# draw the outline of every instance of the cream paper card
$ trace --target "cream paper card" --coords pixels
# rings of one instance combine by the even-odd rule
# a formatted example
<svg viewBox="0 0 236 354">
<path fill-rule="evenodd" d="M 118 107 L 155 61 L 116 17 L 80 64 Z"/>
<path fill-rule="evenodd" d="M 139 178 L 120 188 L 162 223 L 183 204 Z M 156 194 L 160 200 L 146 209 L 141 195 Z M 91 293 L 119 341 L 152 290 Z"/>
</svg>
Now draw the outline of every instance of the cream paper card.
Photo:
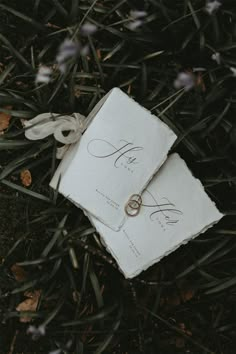
<svg viewBox="0 0 236 354">
<path fill-rule="evenodd" d="M 176 249 L 183 244 L 194 238 L 220 220 L 224 216 L 217 209 L 204 190 L 200 181 L 193 177 L 185 162 L 180 157 L 178 154 L 172 154 L 154 177 L 142 195 L 142 206 L 139 215 L 129 218 L 119 232 L 114 232 L 89 214 L 88 216 L 92 223 L 100 234 L 102 239 L 108 250 L 116 260 L 120 269 L 127 278 L 132 278 Z"/>
<path fill-rule="evenodd" d="M 159 119 L 137 103 L 119 89 L 114 88 L 101 100 L 88 117 L 91 123 L 79 142 L 70 148 L 68 153 L 63 160 L 50 184 L 54 188 L 56 188 L 60 177 L 59 192 L 70 200 L 113 230 L 118 231 L 122 226 L 127 218 L 124 207 L 132 194 L 140 194 L 151 179 L 166 159 L 168 152 L 177 137 L 170 128 Z"/>
</svg>

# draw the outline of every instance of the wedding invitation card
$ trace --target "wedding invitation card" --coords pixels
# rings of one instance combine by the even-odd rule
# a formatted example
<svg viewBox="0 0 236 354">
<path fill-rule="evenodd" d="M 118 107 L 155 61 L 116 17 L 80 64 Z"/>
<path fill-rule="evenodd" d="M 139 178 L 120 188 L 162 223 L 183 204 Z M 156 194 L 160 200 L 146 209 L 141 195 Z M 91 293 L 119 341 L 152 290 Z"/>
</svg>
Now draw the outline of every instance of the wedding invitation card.
<svg viewBox="0 0 236 354">
<path fill-rule="evenodd" d="M 71 145 L 51 181 L 50 185 L 83 210 L 97 230 L 106 248 L 115 258 L 120 269 L 127 278 L 132 278 L 183 244 L 202 233 L 223 217 L 206 193 L 199 180 L 194 177 L 178 154 L 173 154 L 166 160 L 168 152 L 177 137 L 168 126 L 117 88 L 114 88 L 97 104 L 88 117 L 86 123 L 87 129 L 78 143 Z"/>
<path fill-rule="evenodd" d="M 127 278 L 132 278 L 176 249 L 181 245 L 186 243 L 206 230 L 223 217 L 206 193 L 199 180 L 193 177 L 185 162 L 180 157 L 178 154 L 172 154 L 154 177 L 142 194 L 142 203 L 140 211 L 138 215 L 134 217 L 129 217 L 123 226 L 120 231 L 116 232 L 107 227 L 95 218 L 88 214 L 89 218 L 99 233 L 107 249 L 117 261 L 120 269 Z"/>
<path fill-rule="evenodd" d="M 71 147 L 61 163 L 50 184 L 54 188 L 59 188 L 59 192 L 99 221 L 108 227 L 114 231 L 119 231 L 128 218 L 125 212 L 125 206 L 131 195 L 141 193 L 166 159 L 168 152 L 177 137 L 170 128 L 159 119 L 137 103 L 119 89 L 114 88 L 101 100 L 88 117 L 91 122 L 80 141 Z M 117 233 L 113 234 L 118 237 Z"/>
</svg>

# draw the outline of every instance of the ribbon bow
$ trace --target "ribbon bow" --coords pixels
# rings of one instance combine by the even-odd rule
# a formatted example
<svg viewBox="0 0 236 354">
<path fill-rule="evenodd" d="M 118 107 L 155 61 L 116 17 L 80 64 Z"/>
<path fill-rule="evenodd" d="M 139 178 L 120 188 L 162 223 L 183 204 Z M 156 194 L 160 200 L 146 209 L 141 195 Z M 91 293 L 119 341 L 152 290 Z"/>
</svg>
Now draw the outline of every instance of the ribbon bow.
<svg viewBox="0 0 236 354">
<path fill-rule="evenodd" d="M 79 141 L 83 133 L 89 124 L 89 120 L 82 115 L 78 113 L 73 113 L 71 116 L 67 115 L 63 116 L 58 114 L 52 113 L 43 113 L 28 121 L 24 121 L 25 131 L 25 136 L 30 140 L 39 140 L 44 138 L 50 135 L 54 135 L 54 138 L 59 142 L 60 142 L 66 145 L 57 149 L 57 158 L 62 159 L 65 153 L 69 147 L 69 145 Z M 64 136 L 63 132 L 67 132 L 68 134 Z"/>
</svg>

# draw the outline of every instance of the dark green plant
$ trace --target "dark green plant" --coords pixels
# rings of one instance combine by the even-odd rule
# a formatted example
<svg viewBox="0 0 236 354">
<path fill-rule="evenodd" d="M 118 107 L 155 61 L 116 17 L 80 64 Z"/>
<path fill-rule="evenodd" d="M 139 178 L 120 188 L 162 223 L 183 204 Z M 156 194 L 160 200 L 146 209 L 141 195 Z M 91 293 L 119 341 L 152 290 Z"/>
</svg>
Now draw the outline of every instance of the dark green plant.
<svg viewBox="0 0 236 354">
<path fill-rule="evenodd" d="M 236 253 L 235 193 L 236 181 L 236 125 L 235 121 L 236 95 L 236 25 L 236 4 L 234 0 L 227 0 L 211 15 L 205 11 L 205 1 L 199 0 L 147 0 L 143 1 L 133 0 L 43 0 L 2 0 L 0 4 L 1 23 L 0 28 L 0 97 L 1 111 L 12 115 L 9 127 L 0 138 L 0 257 L 0 310 L 1 324 L 0 353 L 47 353 L 51 351 L 78 353 L 149 353 L 234 353 L 236 324 L 236 273 L 235 269 Z M 185 159 L 195 175 L 200 178 L 210 196 L 226 216 L 218 225 L 187 245 L 183 247 L 131 281 L 124 279 L 111 256 L 107 254 L 92 226 L 80 210 L 48 188 L 49 182 L 57 166 L 56 153 L 57 144 L 52 137 L 36 142 L 26 141 L 20 119 L 28 119 L 42 112 L 72 113 L 77 112 L 87 115 L 98 100 L 113 86 L 118 86 L 167 123 L 179 135 L 174 148 Z M 77 40 L 84 46 L 89 45 L 89 54 L 69 59 L 65 73 L 60 73 L 54 64 L 58 49 L 66 37 Z M 41 289 L 38 311 L 26 314 L 33 319 L 26 325 L 18 320 L 23 315 L 16 311 L 16 306 L 25 299 L 24 292 Z M 193 75 L 193 88 L 177 92 L 174 83 L 179 73 Z M 47 84 L 34 84 L 40 64 L 53 68 L 52 80 Z M 22 187 L 19 176 L 23 168 L 31 171 L 33 183 L 29 188 Z M 16 263 L 28 273 L 23 283 L 16 280 L 11 268 Z M 81 26 L 88 21 L 98 29 L 95 33 L 85 36 L 81 34 Z M 144 10 L 146 14 L 139 19 L 131 17 L 130 10 Z M 41 334 L 37 341 L 32 340 L 31 334 Z"/>
</svg>

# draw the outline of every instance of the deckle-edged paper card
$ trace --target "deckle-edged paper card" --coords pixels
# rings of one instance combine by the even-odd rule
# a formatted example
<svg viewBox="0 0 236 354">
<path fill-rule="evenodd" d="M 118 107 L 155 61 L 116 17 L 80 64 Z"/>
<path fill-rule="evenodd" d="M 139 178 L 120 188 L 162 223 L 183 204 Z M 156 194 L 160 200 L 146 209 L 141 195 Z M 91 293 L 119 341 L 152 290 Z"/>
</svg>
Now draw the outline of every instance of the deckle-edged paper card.
<svg viewBox="0 0 236 354">
<path fill-rule="evenodd" d="M 113 88 L 95 107 L 88 118 L 91 122 L 80 141 L 71 147 L 56 172 L 50 184 L 53 188 L 57 188 L 58 182 L 60 177 L 59 192 L 70 200 L 113 230 L 118 231 L 126 220 L 125 206 L 131 195 L 141 193 L 166 159 L 168 152 L 177 137 L 170 128 L 146 109 L 142 107 L 118 88 Z"/>
<path fill-rule="evenodd" d="M 154 177 L 142 194 L 142 205 L 139 214 L 135 217 L 130 217 L 125 223 L 119 232 L 115 232 L 90 215 L 88 216 L 92 223 L 96 228 L 108 250 L 116 260 L 120 269 L 127 278 L 132 278 L 176 249 L 181 245 L 186 243 L 200 234 L 217 222 L 223 217 L 206 193 L 201 183 L 191 173 L 183 159 L 177 154 L 172 154 Z"/>
</svg>

